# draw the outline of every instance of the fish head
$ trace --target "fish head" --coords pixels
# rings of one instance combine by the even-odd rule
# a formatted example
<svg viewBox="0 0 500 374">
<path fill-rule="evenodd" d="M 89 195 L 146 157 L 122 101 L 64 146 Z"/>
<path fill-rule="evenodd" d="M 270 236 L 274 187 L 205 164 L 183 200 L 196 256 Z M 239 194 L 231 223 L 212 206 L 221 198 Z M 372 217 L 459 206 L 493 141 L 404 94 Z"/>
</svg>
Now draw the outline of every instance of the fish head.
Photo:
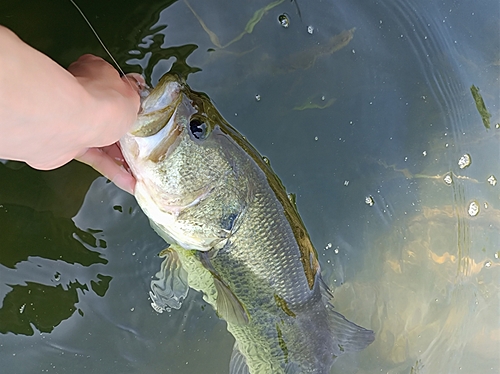
<svg viewBox="0 0 500 374">
<path fill-rule="evenodd" d="M 226 123 L 206 95 L 192 91 L 180 78 L 167 73 L 153 90 L 143 92 L 141 110 L 133 127 L 120 141 L 122 152 L 137 182 L 134 194 L 140 206 L 152 222 L 152 226 L 168 243 L 176 243 L 187 249 L 206 251 L 222 247 L 230 236 L 237 228 L 248 201 L 249 187 L 243 169 L 241 151 L 223 129 Z"/>
</svg>

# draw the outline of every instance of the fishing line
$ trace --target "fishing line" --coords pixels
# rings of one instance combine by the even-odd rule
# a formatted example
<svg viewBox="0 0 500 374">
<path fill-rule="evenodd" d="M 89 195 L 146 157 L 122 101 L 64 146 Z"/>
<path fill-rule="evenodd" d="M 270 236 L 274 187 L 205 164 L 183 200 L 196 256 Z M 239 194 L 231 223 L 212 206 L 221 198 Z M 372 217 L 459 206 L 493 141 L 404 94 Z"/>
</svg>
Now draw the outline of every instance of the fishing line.
<svg viewBox="0 0 500 374">
<path fill-rule="evenodd" d="M 71 2 L 81 15 L 88 25 L 105 51 L 109 56 L 120 72 L 127 80 L 127 81 L 132 88 L 134 88 L 131 83 L 129 79 L 119 65 L 98 35 L 96 31 L 88 19 L 84 14 L 78 5 L 76 4 L 74 0 L 68 0 Z"/>
</svg>

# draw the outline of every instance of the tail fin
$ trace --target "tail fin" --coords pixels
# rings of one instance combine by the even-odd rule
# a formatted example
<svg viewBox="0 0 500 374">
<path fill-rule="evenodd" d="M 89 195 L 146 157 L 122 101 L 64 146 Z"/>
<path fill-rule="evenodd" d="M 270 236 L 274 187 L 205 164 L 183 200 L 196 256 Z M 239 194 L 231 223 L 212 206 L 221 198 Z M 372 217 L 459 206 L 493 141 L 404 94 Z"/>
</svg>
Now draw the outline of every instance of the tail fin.
<svg viewBox="0 0 500 374">
<path fill-rule="evenodd" d="M 335 311 L 334 307 L 331 303 L 334 297 L 333 294 L 321 277 L 318 277 L 320 290 L 324 302 L 328 312 L 328 323 L 338 344 L 338 352 L 332 352 L 337 356 L 342 353 L 359 351 L 365 348 L 373 342 L 375 338 L 375 335 L 373 331 L 364 328 L 348 320 L 341 314 Z"/>
<path fill-rule="evenodd" d="M 360 351 L 365 348 L 374 341 L 375 335 L 373 331 L 364 328 L 348 320 L 341 314 L 333 310 L 333 306 L 331 304 L 327 304 L 327 308 L 329 309 L 329 324 L 338 345 L 338 352 L 332 352 L 337 356 L 343 353 Z"/>
</svg>

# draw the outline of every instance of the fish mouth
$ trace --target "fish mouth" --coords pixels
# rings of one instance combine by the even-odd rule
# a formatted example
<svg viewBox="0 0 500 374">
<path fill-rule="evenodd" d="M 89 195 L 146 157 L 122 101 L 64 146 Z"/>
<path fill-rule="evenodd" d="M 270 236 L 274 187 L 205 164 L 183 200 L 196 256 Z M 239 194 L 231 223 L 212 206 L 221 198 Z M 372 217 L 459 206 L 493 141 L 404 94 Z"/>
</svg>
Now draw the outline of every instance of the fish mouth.
<svg viewBox="0 0 500 374">
<path fill-rule="evenodd" d="M 166 125 L 158 132 L 148 138 L 152 147 L 144 151 L 147 155 L 147 159 L 155 163 L 157 163 L 168 157 L 168 155 L 172 153 L 180 141 L 180 136 L 183 131 L 183 127 L 175 120 L 178 106 L 172 113 Z"/>
<path fill-rule="evenodd" d="M 169 156 L 179 142 L 185 127 L 182 120 L 190 113 L 186 113 L 185 96 L 183 92 L 183 86 L 175 80 L 168 83 L 173 86 L 166 89 L 167 93 L 161 92 L 159 95 L 153 91 L 146 99 L 143 104 L 137 120 L 132 130 L 127 134 L 134 144 L 135 154 L 139 159 L 151 161 L 157 163 Z M 163 101 L 162 105 L 158 105 L 158 101 Z M 154 96 L 153 100 L 148 100 Z"/>
<path fill-rule="evenodd" d="M 146 85 L 142 87 L 140 92 L 141 100 L 141 108 L 136 122 L 131 130 L 129 131 L 130 135 L 137 137 L 149 137 L 155 135 L 163 129 L 169 122 L 182 100 L 182 96 L 183 84 L 178 81 L 174 76 L 166 75 L 162 79 L 156 88 L 152 90 Z"/>
<path fill-rule="evenodd" d="M 181 125 L 176 122 L 176 113 L 177 109 L 174 109 L 167 120 L 165 117 L 166 122 L 162 123 L 161 128 L 152 135 L 144 136 L 135 136 L 131 131 L 119 140 L 124 155 L 131 160 L 135 160 L 140 162 L 149 161 L 156 163 L 164 159 L 167 155 L 171 153 L 174 145 L 180 142 L 179 138 L 182 133 L 183 129 Z"/>
</svg>

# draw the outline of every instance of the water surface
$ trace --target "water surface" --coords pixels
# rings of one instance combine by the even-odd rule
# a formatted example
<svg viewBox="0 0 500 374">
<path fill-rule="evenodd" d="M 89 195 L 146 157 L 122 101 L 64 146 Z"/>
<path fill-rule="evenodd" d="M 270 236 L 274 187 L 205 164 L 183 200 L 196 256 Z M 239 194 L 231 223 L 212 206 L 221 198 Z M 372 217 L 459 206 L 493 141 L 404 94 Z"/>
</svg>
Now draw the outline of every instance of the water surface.
<svg viewBox="0 0 500 374">
<path fill-rule="evenodd" d="M 331 372 L 356 373 L 495 373 L 499 371 L 500 331 L 500 186 L 493 182 L 500 177 L 499 12 L 499 2 L 461 3 L 450 1 L 280 1 L 190 1 L 80 3 L 81 7 L 124 70 L 142 73 L 152 85 L 169 69 L 187 76 L 189 85 L 209 95 L 223 115 L 267 157 L 289 191 L 297 194 L 297 205 L 317 249 L 325 279 L 334 290 L 334 306 L 349 319 L 376 332 L 376 341 L 363 352 L 340 357 Z M 192 291 L 181 310 L 158 315 L 149 305 L 149 282 L 161 264 L 157 255 L 164 247 L 132 198 L 83 165 L 74 162 L 56 171 L 39 172 L 17 163 L 0 164 L 0 358 L 6 372 L 209 373 L 227 373 L 233 340 L 213 311 Z M 82 19 L 68 1 L 9 1 L 0 4 L 0 21 L 65 67 L 83 53 L 105 54 Z M 470 90 L 476 85 L 490 116 L 488 129 Z M 461 169 L 459 159 L 469 154 L 471 165 Z M 284 29 L 277 19 L 286 13 L 290 26 Z M 349 37 L 334 39 L 349 31 Z"/>
</svg>

